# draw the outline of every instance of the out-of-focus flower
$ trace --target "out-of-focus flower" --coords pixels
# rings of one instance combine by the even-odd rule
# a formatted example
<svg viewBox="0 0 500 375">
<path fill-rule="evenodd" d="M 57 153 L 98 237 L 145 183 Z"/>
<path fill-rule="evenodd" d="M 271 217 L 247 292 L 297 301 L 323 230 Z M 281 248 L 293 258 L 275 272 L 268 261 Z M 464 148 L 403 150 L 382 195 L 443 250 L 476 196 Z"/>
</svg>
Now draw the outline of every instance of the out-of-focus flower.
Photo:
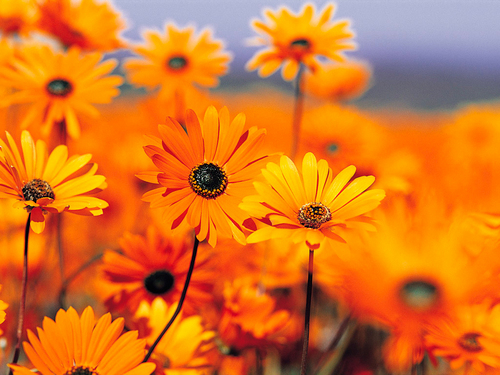
<svg viewBox="0 0 500 375">
<path fill-rule="evenodd" d="M 6 36 L 13 34 L 25 34 L 31 30 L 32 30 L 37 16 L 36 7 L 34 0 L 2 0 L 0 3 L 0 33 Z"/>
<path fill-rule="evenodd" d="M 115 251 L 106 250 L 103 259 L 104 263 L 103 270 L 106 277 L 110 282 L 123 288 L 117 293 L 111 296 L 106 303 L 110 309 L 121 311 L 125 308 L 133 314 L 143 300 L 150 303 L 157 297 L 161 297 L 170 305 L 179 300 L 185 281 L 191 257 L 192 240 L 190 235 L 184 231 L 176 236 L 163 237 L 152 227 L 149 227 L 146 237 L 138 235 L 125 234 L 120 243 L 122 254 Z M 196 311 L 196 307 L 212 301 L 211 293 L 216 275 L 207 265 L 209 253 L 205 251 L 197 259 L 196 272 L 194 272 L 184 306 L 184 311 L 191 315 Z"/>
<path fill-rule="evenodd" d="M 0 301 L 0 326 L 5 320 L 6 315 L 5 310 L 8 306 L 8 304 L 1 300 Z M 0 330 L 0 335 L 4 334 L 3 333 L 3 331 L 1 328 Z M 0 286 L 0 291 L 1 289 L 1 284 Z"/>
<path fill-rule="evenodd" d="M 110 2 L 106 1 L 98 2 L 95 0 L 82 0 L 78 1 L 66 0 L 41 0 L 39 3 L 39 11 L 40 17 L 38 21 L 38 28 L 57 38 L 65 47 L 77 46 L 84 50 L 91 51 L 110 51 L 124 46 L 118 34 L 125 28 L 125 23 L 119 12 L 112 8 Z"/>
<path fill-rule="evenodd" d="M 368 88 L 371 75 L 371 70 L 368 64 L 351 60 L 341 64 L 335 63 L 320 65 L 314 73 L 307 71 L 304 77 L 304 91 L 314 96 L 324 99 L 335 101 L 340 101 L 352 99 L 361 96 Z"/>
<path fill-rule="evenodd" d="M 99 63 L 102 58 L 100 53 L 82 55 L 78 47 L 71 48 L 66 52 L 54 52 L 49 46 L 29 45 L 20 49 L 9 65 L 0 68 L 0 83 L 16 91 L 2 98 L 3 105 L 8 105 L 16 103 L 27 103 L 31 105 L 21 123 L 21 127 L 42 124 L 44 133 L 48 134 L 54 125 L 59 125 L 62 131 L 67 132 L 70 137 L 78 138 L 80 134 L 80 127 L 77 115 L 83 114 L 92 117 L 96 117 L 100 114 L 92 104 L 110 103 L 111 99 L 119 94 L 118 86 L 123 82 L 122 78 L 118 76 L 106 76 L 117 64 L 116 60 L 109 60 Z"/>
<path fill-rule="evenodd" d="M 376 178 L 372 176 L 359 177 L 349 183 L 356 170 L 355 166 L 349 166 L 334 177 L 332 171 L 325 160 L 316 161 L 314 154 L 308 152 L 303 159 L 301 175 L 294 164 L 287 156 L 281 156 L 280 165 L 268 163 L 263 175 L 267 182 L 255 182 L 254 185 L 259 195 L 246 197 L 240 206 L 256 218 L 262 219 L 267 225 L 253 232 L 246 240 L 250 243 L 258 242 L 274 238 L 289 238 L 295 243 L 305 242 L 310 249 L 318 249 L 326 238 L 344 242 L 339 229 L 374 229 L 371 221 L 365 214 L 378 206 L 385 195 L 383 190 L 377 189 L 366 191 Z"/>
<path fill-rule="evenodd" d="M 151 360 L 157 363 L 157 373 L 163 373 L 167 375 L 188 374 L 192 375 L 208 373 L 211 367 L 211 362 L 207 353 L 215 349 L 214 337 L 216 332 L 205 329 L 201 316 L 195 315 L 185 317 L 181 313 L 160 341 L 154 351 Z M 150 305 L 144 301 L 140 306 L 135 315 L 135 319 L 145 319 L 149 331 L 145 337 L 147 344 L 151 346 L 172 316 L 177 306 L 176 302 L 170 306 L 161 298 L 155 298 Z"/>
<path fill-rule="evenodd" d="M 220 76 L 226 74 L 231 57 L 229 53 L 223 50 L 224 46 L 223 42 L 212 38 L 211 32 L 208 28 L 196 35 L 193 27 L 181 29 L 173 24 L 165 24 L 165 34 L 148 29 L 143 35 L 147 45 L 135 47 L 134 51 L 143 58 L 129 58 L 124 65 L 130 81 L 134 84 L 147 87 L 151 89 L 160 86 L 160 97 L 164 99 L 182 101 L 186 90 L 192 90 L 195 84 L 204 87 L 214 87 L 218 85 Z"/>
<path fill-rule="evenodd" d="M 107 313 L 98 320 L 95 319 L 93 310 L 89 305 L 80 316 L 71 306 L 67 311 L 59 310 L 54 321 L 46 316 L 43 321 L 43 328 L 38 328 L 38 337 L 28 329 L 28 342 L 23 342 L 23 348 L 34 367 L 43 375 L 64 374 L 87 374 L 110 375 L 114 374 L 135 375 L 150 375 L 155 369 L 155 363 L 141 363 L 144 357 L 146 341 L 137 339 L 138 331 L 130 331 L 123 334 L 124 318 L 118 318 L 112 322 L 111 314 Z M 19 365 L 9 365 L 15 375 L 29 375 L 34 373 L 29 369 Z"/>
<path fill-rule="evenodd" d="M 426 337 L 426 343 L 435 355 L 446 358 L 449 362 L 452 369 L 457 369 L 464 366 L 466 370 L 471 368 L 482 374 L 488 368 L 494 368 L 498 371 L 500 367 L 500 305 L 491 306 L 491 300 L 478 304 L 457 307 L 450 320 L 439 325 L 433 326 Z"/>
<path fill-rule="evenodd" d="M 154 144 L 145 147 L 146 152 L 160 170 L 139 175 L 145 181 L 163 185 L 143 195 L 143 200 L 151 203 L 151 208 L 164 207 L 164 222 L 174 230 L 184 219 L 195 229 L 197 238 L 201 241 L 207 238 L 210 245 L 214 247 L 218 236 L 229 238 L 233 237 L 240 243 L 245 243 L 242 224 L 249 216 L 237 206 L 244 197 L 254 191 L 252 184 L 268 157 L 258 155 L 260 146 L 266 130 L 253 127 L 245 131 L 245 114 L 238 114 L 231 123 L 227 107 L 222 108 L 219 114 L 213 106 L 207 109 L 202 124 L 193 111 L 188 110 L 186 118 L 187 133 L 178 122 L 171 118 L 167 118 L 167 124 L 158 127 L 162 139 L 154 139 Z"/>
<path fill-rule="evenodd" d="M 271 75 L 283 64 L 282 75 L 285 80 L 291 80 L 296 76 L 301 62 L 314 73 L 320 65 L 317 58 L 321 56 L 339 62 L 344 62 L 343 50 L 353 50 L 356 46 L 349 40 L 355 35 L 349 28 L 349 21 L 345 20 L 336 22 L 330 21 L 334 8 L 333 4 L 327 4 L 318 17 L 314 18 L 315 9 L 313 4 L 306 3 L 299 14 L 294 14 L 286 7 L 282 7 L 276 12 L 269 9 L 263 10 L 268 22 L 253 19 L 252 26 L 261 36 L 255 38 L 251 44 L 262 45 L 269 47 L 256 53 L 246 66 L 249 71 L 257 69 L 260 76 L 265 77 Z"/>
<path fill-rule="evenodd" d="M 98 216 L 103 213 L 102 209 L 108 206 L 107 202 L 86 194 L 106 188 L 105 176 L 95 175 L 97 168 L 96 164 L 88 165 L 92 155 L 75 155 L 69 158 L 67 146 L 59 145 L 48 155 L 46 143 L 38 139 L 36 146 L 29 132 L 23 130 L 21 138 L 21 154 L 11 134 L 6 133 L 8 144 L 0 139 L 0 198 L 13 198 L 17 200 L 16 207 L 25 208 L 31 215 L 31 227 L 35 233 L 41 233 L 45 226 L 45 216 L 46 212 L 59 213 L 66 211 L 77 214 Z"/>
</svg>

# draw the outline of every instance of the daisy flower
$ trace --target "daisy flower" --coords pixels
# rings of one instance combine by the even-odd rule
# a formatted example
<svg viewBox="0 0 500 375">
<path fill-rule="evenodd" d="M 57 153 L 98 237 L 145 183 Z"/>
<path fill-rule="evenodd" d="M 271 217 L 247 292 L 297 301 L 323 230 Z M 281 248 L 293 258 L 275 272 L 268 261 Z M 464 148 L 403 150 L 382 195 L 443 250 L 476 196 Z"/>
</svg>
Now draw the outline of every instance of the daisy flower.
<svg viewBox="0 0 500 375">
<path fill-rule="evenodd" d="M 119 94 L 118 86 L 123 82 L 122 78 L 118 76 L 107 76 L 117 64 L 116 60 L 109 60 L 99 63 L 102 58 L 101 53 L 94 53 L 82 55 L 78 47 L 71 48 L 66 52 L 55 52 L 49 46 L 31 45 L 20 49 L 15 59 L 11 60 L 9 65 L 0 68 L 0 84 L 12 88 L 16 91 L 2 99 L 5 106 L 16 103 L 27 103 L 31 104 L 21 124 L 22 128 L 40 122 L 43 126 L 42 131 L 47 135 L 54 124 L 61 125 L 71 138 L 78 138 L 80 134 L 79 115 L 85 115 L 96 118 L 100 113 L 92 104 L 110 103 L 111 99 Z"/>
<path fill-rule="evenodd" d="M 257 181 L 253 183 L 259 194 L 245 198 L 240 207 L 248 212 L 253 217 L 262 219 L 267 225 L 258 229 L 247 238 L 247 242 L 252 243 L 279 238 L 289 238 L 295 243 L 305 242 L 311 250 L 318 249 L 325 238 L 345 242 L 339 232 L 339 228 L 373 228 L 369 218 L 363 215 L 378 206 L 385 195 L 383 190 L 377 189 L 366 191 L 375 180 L 373 176 L 358 177 L 349 183 L 356 170 L 354 166 L 347 167 L 335 177 L 325 160 L 316 161 L 314 154 L 308 153 L 303 157 L 302 174 L 300 174 L 292 160 L 285 156 L 281 156 L 280 165 L 268 163 L 267 168 L 261 171 L 267 183 Z"/>
<path fill-rule="evenodd" d="M 54 321 L 46 316 L 43 321 L 43 328 L 38 328 L 38 338 L 32 331 L 28 330 L 28 342 L 23 342 L 23 347 L 27 356 L 39 374 L 46 375 L 82 374 L 103 375 L 112 375 L 116 374 L 131 375 L 150 375 L 156 368 L 155 363 L 141 363 L 144 357 L 146 341 L 142 339 L 138 340 L 138 331 L 128 331 L 122 335 L 124 324 L 124 318 L 119 318 L 113 321 L 109 312 L 96 321 L 93 310 L 90 306 L 83 311 L 81 318 L 71 306 L 67 311 L 59 310 Z M 23 366 L 10 364 L 10 367 L 15 375 L 32 375 L 33 371 Z"/>
<path fill-rule="evenodd" d="M 295 14 L 285 6 L 275 11 L 268 9 L 263 10 L 267 21 L 253 20 L 252 25 L 255 31 L 261 35 L 252 40 L 252 44 L 266 46 L 267 48 L 257 52 L 247 64 L 246 69 L 251 70 L 257 69 L 261 77 L 268 77 L 282 65 L 282 75 L 285 80 L 292 80 L 299 70 L 300 63 L 304 65 L 314 73 L 320 65 L 317 58 L 321 56 L 339 62 L 344 62 L 343 51 L 355 49 L 355 45 L 350 40 L 355 35 L 349 28 L 349 21 L 345 20 L 335 22 L 331 21 L 334 5 L 330 3 L 326 5 L 321 13 L 316 18 L 314 4 L 306 3 L 299 14 Z"/>
<path fill-rule="evenodd" d="M 191 87 L 195 84 L 204 87 L 214 87 L 218 85 L 220 76 L 226 74 L 231 57 L 229 53 L 225 51 L 223 42 L 213 38 L 210 29 L 204 29 L 197 35 L 193 27 L 180 28 L 170 23 L 165 26 L 164 34 L 153 30 L 148 30 L 144 33 L 145 45 L 136 46 L 134 50 L 141 58 L 128 59 L 124 65 L 129 79 L 133 84 L 150 88 L 161 86 L 160 96 L 165 99 L 169 99 L 178 94 L 178 90 L 184 90 Z"/>
<path fill-rule="evenodd" d="M 59 145 L 48 155 L 46 143 L 40 140 L 35 143 L 28 131 L 23 131 L 21 138 L 21 153 L 10 133 L 6 133 L 7 143 L 0 139 L 0 198 L 9 198 L 19 200 L 14 206 L 26 209 L 30 214 L 32 230 L 37 233 L 41 233 L 45 226 L 45 216 L 46 212 L 57 213 L 68 211 L 76 214 L 97 216 L 103 213 L 102 209 L 109 205 L 104 201 L 87 194 L 97 189 L 101 190 L 106 187 L 105 176 L 96 175 L 97 164 L 88 164 L 91 158 L 91 154 L 77 155 L 68 158 L 68 151 L 66 145 Z"/>
<path fill-rule="evenodd" d="M 110 51 L 119 48 L 123 46 L 123 42 L 118 35 L 125 27 L 125 23 L 119 12 L 113 9 L 109 1 L 83 0 L 78 1 L 66 0 L 43 0 L 39 2 L 39 11 L 40 17 L 38 23 L 38 28 L 50 34 L 58 39 L 66 47 L 77 46 L 84 50 L 91 51 Z"/>
<path fill-rule="evenodd" d="M 164 220 L 169 228 L 175 229 L 184 219 L 195 231 L 199 241 L 207 240 L 213 248 L 216 244 L 218 236 L 236 239 L 240 243 L 245 243 L 242 224 L 249 216 L 237 206 L 245 196 L 254 191 L 252 183 L 266 161 L 267 156 L 258 156 L 258 147 L 261 143 L 266 131 L 255 127 L 245 130 L 245 115 L 239 114 L 230 122 L 229 113 L 226 106 L 218 113 L 212 105 L 206 111 L 202 123 L 191 109 L 187 111 L 186 120 L 187 133 L 173 118 L 168 118 L 166 125 L 159 125 L 160 139 L 154 139 L 155 144 L 144 147 L 146 152 L 160 171 L 139 175 L 143 180 L 162 185 L 142 196 L 144 201 L 151 202 L 151 208 L 164 208 Z"/>
</svg>

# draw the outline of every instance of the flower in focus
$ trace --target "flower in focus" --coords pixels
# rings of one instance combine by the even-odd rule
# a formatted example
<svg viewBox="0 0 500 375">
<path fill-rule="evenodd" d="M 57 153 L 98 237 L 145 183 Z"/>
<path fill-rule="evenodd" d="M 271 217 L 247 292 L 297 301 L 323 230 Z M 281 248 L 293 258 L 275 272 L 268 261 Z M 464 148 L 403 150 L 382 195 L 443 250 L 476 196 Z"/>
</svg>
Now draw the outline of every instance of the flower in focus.
<svg viewBox="0 0 500 375">
<path fill-rule="evenodd" d="M 34 0 L 2 0 L 0 3 L 0 32 L 3 36 L 7 36 L 11 34 L 25 34 L 32 29 L 37 15 L 36 13 L 36 9 Z"/>
<path fill-rule="evenodd" d="M 2 99 L 5 106 L 15 103 L 27 103 L 31 104 L 20 126 L 26 127 L 32 124 L 42 123 L 43 127 L 42 131 L 48 134 L 54 124 L 58 124 L 72 138 L 79 138 L 80 130 L 78 114 L 96 117 L 100 114 L 92 104 L 110 103 L 111 99 L 119 94 L 118 86 L 123 82 L 122 78 L 118 76 L 106 76 L 117 64 L 116 60 L 109 60 L 99 63 L 102 57 L 100 53 L 82 55 L 79 48 L 71 48 L 66 52 L 55 52 L 49 46 L 31 45 L 21 48 L 16 58 L 7 66 L 0 68 L 0 83 L 16 90 Z"/>
<path fill-rule="evenodd" d="M 50 34 L 59 39 L 62 44 L 66 47 L 76 46 L 88 51 L 110 51 L 122 47 L 123 43 L 119 38 L 118 33 L 125 28 L 125 23 L 118 11 L 114 10 L 109 1 L 104 1 L 99 3 L 94 0 L 82 0 L 78 1 L 66 0 L 41 0 L 39 6 L 39 10 L 40 18 L 38 22 L 38 28 Z"/>
<path fill-rule="evenodd" d="M 115 251 L 106 250 L 103 259 L 104 264 L 103 269 L 105 276 L 111 283 L 119 285 L 122 289 L 119 293 L 111 296 L 106 303 L 112 310 L 123 311 L 124 306 L 134 314 L 142 300 L 150 303 L 157 297 L 161 297 L 170 305 L 179 300 L 190 264 L 192 243 L 191 236 L 184 232 L 174 236 L 163 238 L 153 227 L 149 227 L 146 237 L 126 233 L 120 241 L 121 254 Z M 202 252 L 197 260 L 195 273 L 192 278 L 184 306 L 184 311 L 189 314 L 193 314 L 196 310 L 196 306 L 212 301 L 212 294 L 213 282 L 217 277 L 208 267 L 208 252 Z"/>
<path fill-rule="evenodd" d="M 301 63 L 313 72 L 317 70 L 320 64 L 317 58 L 321 56 L 341 63 L 345 59 L 342 53 L 345 50 L 351 50 L 356 47 L 349 39 L 353 38 L 354 34 L 349 28 L 349 21 L 345 20 L 336 22 L 330 21 L 334 8 L 333 4 L 327 4 L 318 17 L 313 19 L 315 10 L 313 4 L 309 3 L 304 5 L 299 15 L 294 14 L 286 7 L 282 7 L 276 12 L 269 9 L 264 10 L 264 14 L 267 19 L 267 23 L 257 19 L 252 22 L 252 26 L 261 36 L 254 39 L 252 44 L 263 45 L 269 47 L 256 53 L 246 65 L 248 70 L 260 69 L 257 71 L 261 77 L 266 77 L 272 74 L 283 64 L 282 75 L 285 80 L 292 80 L 297 74 Z"/>
<path fill-rule="evenodd" d="M 151 88 L 161 86 L 160 96 L 165 99 L 172 99 L 177 95 L 181 95 L 184 90 L 191 88 L 194 84 L 204 87 L 216 87 L 219 81 L 218 77 L 224 75 L 228 69 L 228 64 L 231 59 L 230 54 L 223 50 L 224 46 L 223 42 L 212 38 L 211 31 L 207 28 L 197 35 L 192 27 L 180 29 L 173 24 L 166 24 L 164 34 L 149 29 L 145 33 L 146 45 L 136 47 L 134 51 L 142 57 L 129 59 L 125 62 L 124 66 L 127 71 L 130 81 L 134 84 Z"/>
<path fill-rule="evenodd" d="M 378 206 L 385 195 L 383 190 L 377 189 L 366 191 L 375 180 L 373 176 L 358 177 L 349 183 L 356 170 L 354 166 L 347 167 L 335 177 L 325 160 L 316 161 L 314 154 L 308 153 L 303 157 L 302 176 L 298 171 L 294 163 L 286 156 L 281 156 L 280 165 L 269 163 L 262 172 L 268 184 L 261 182 L 253 183 L 259 195 L 247 197 L 241 205 L 251 216 L 262 219 L 267 225 L 253 232 L 246 240 L 250 243 L 263 241 L 273 238 L 289 238 L 295 243 L 305 242 L 311 250 L 319 248 L 321 243 L 327 238 L 343 242 L 346 242 L 339 233 L 340 228 L 363 229 L 374 229 L 371 220 L 365 214 Z"/>
<path fill-rule="evenodd" d="M 175 229 L 184 219 L 195 230 L 198 240 L 208 239 L 208 243 L 214 248 L 218 236 L 236 239 L 241 245 L 245 243 L 242 224 L 249 216 L 237 206 L 245 196 L 254 191 L 252 183 L 267 159 L 267 156 L 258 156 L 258 148 L 265 134 L 265 130 L 255 127 L 245 130 L 245 114 L 239 114 L 230 122 L 228 109 L 224 106 L 218 114 L 212 105 L 206 111 L 202 123 L 191 109 L 187 111 L 186 122 L 187 133 L 173 118 L 167 118 L 167 125 L 158 125 L 161 139 L 154 139 L 155 144 L 144 147 L 146 152 L 160 171 L 141 174 L 139 177 L 148 182 L 160 184 L 162 187 L 154 189 L 143 196 L 143 200 L 151 203 L 151 208 L 164 207 L 164 220 L 169 228 Z"/>
<path fill-rule="evenodd" d="M 66 311 L 60 309 L 56 315 L 55 321 L 45 316 L 43 322 L 43 328 L 38 328 L 38 337 L 29 329 L 27 333 L 29 342 L 24 342 L 23 347 L 25 352 L 32 364 L 42 375 L 65 374 L 75 374 L 110 375 L 118 374 L 129 375 L 150 375 L 155 369 L 155 363 L 141 363 L 144 357 L 146 341 L 137 339 L 138 331 L 128 331 L 122 335 L 124 324 L 124 318 L 118 318 L 112 322 L 111 314 L 107 313 L 98 320 L 95 319 L 93 309 L 89 306 L 83 312 L 80 318 L 72 306 Z M 28 368 L 18 365 L 11 364 L 10 367 L 15 375 L 29 375 L 34 373 Z"/>
<path fill-rule="evenodd" d="M 69 157 L 66 145 L 59 145 L 49 155 L 45 142 L 38 140 L 35 144 L 29 132 L 23 130 L 21 138 L 21 154 L 11 135 L 7 132 L 7 143 L 0 139 L 0 198 L 6 198 L 17 199 L 16 207 L 26 208 L 31 216 L 31 227 L 35 233 L 41 233 L 45 226 L 45 216 L 46 212 L 57 213 L 68 211 L 76 214 L 97 216 L 103 213 L 102 209 L 108 206 L 107 202 L 86 194 L 106 188 L 105 176 L 95 175 L 97 168 L 96 164 L 88 164 L 92 156 L 88 154 Z"/>
</svg>

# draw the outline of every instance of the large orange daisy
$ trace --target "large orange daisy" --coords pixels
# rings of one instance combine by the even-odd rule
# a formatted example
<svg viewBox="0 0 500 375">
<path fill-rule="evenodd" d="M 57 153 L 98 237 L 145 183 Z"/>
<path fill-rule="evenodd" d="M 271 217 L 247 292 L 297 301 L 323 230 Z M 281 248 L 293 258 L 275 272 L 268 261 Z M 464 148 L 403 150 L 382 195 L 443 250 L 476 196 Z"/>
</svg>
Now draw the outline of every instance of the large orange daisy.
<svg viewBox="0 0 500 375">
<path fill-rule="evenodd" d="M 48 155 L 46 143 L 40 140 L 35 143 L 28 131 L 23 131 L 21 138 L 21 153 L 12 137 L 7 131 L 7 143 L 0 139 L 0 198 L 9 198 L 18 200 L 17 207 L 24 208 L 30 213 L 31 227 L 36 233 L 41 233 L 45 226 L 45 216 L 46 212 L 59 213 L 66 211 L 83 215 L 101 215 L 108 205 L 105 201 L 89 195 L 106 187 L 105 176 L 96 175 L 97 164 L 88 164 L 91 158 L 91 154 L 77 155 L 68 158 L 68 151 L 66 145 L 59 145 Z"/>
<path fill-rule="evenodd" d="M 264 22 L 260 20 L 253 20 L 252 25 L 256 32 L 262 35 L 253 39 L 252 44 L 268 47 L 256 53 L 247 64 L 247 70 L 258 70 L 259 75 L 263 77 L 271 75 L 282 65 L 282 75 L 285 80 L 292 80 L 296 75 L 301 63 L 314 72 L 320 65 L 318 55 L 341 63 L 345 59 L 342 53 L 345 50 L 352 50 L 356 46 L 349 40 L 355 35 L 349 28 L 349 21 L 345 20 L 334 22 L 330 21 L 334 8 L 333 4 L 327 4 L 316 18 L 314 4 L 306 3 L 298 14 L 294 14 L 288 7 L 282 7 L 276 11 L 269 9 L 264 9 L 264 16 L 268 19 Z"/>
<path fill-rule="evenodd" d="M 305 242 L 310 249 L 317 249 L 326 238 L 345 242 L 339 230 L 346 228 L 371 229 L 372 225 L 369 218 L 365 214 L 378 206 L 385 195 L 384 190 L 376 189 L 366 191 L 375 180 L 373 176 L 358 177 L 349 183 L 356 170 L 355 166 L 349 166 L 334 177 L 332 171 L 325 160 L 317 161 L 313 153 L 307 153 L 303 159 L 301 175 L 292 160 L 285 156 L 281 157 L 280 164 L 268 163 L 267 168 L 262 171 L 267 182 L 254 182 L 258 195 L 246 197 L 240 206 L 252 216 L 263 220 L 267 225 L 258 229 L 247 238 L 247 242 L 252 243 L 275 238 L 290 238 L 294 243 Z"/>
<path fill-rule="evenodd" d="M 109 103 L 111 99 L 119 94 L 118 86 L 123 82 L 122 78 L 116 75 L 106 76 L 116 67 L 117 61 L 112 59 L 99 63 L 103 56 L 99 53 L 82 55 L 78 47 L 71 48 L 66 52 L 55 52 L 49 46 L 29 45 L 20 49 L 15 59 L 11 60 L 9 65 L 0 68 L 0 83 L 8 87 L 13 88 L 15 92 L 2 98 L 4 105 L 9 105 L 15 103 L 27 103 L 31 105 L 21 123 L 21 127 L 26 127 L 30 125 L 43 125 L 42 132 L 49 133 L 53 125 L 57 124 L 73 138 L 78 138 L 80 134 L 78 115 L 86 115 L 92 117 L 96 117 L 100 114 L 93 104 Z"/>
<path fill-rule="evenodd" d="M 134 51 L 142 57 L 140 59 L 132 58 L 125 62 L 124 66 L 131 82 L 137 85 L 152 88 L 161 87 L 159 95 L 165 99 L 170 99 L 181 91 L 191 87 L 195 84 L 204 87 L 215 87 L 219 82 L 219 77 L 226 74 L 231 57 L 229 53 L 225 51 L 223 42 L 213 38 L 210 29 L 202 30 L 197 36 L 193 27 L 180 28 L 170 23 L 165 26 L 164 34 L 153 30 L 148 30 L 143 34 L 147 44 L 135 47 Z"/>
<path fill-rule="evenodd" d="M 48 33 L 57 38 L 66 47 L 77 46 L 84 50 L 103 51 L 108 51 L 123 47 L 123 42 L 118 35 L 125 27 L 125 22 L 120 13 L 113 9 L 109 1 L 83 0 L 78 1 L 66 0 L 43 0 L 39 2 L 39 11 L 40 17 L 38 21 L 38 28 Z"/>
<path fill-rule="evenodd" d="M 176 228 L 184 220 L 195 229 L 198 240 L 208 239 L 210 245 L 215 247 L 218 236 L 233 238 L 244 245 L 245 241 L 242 224 L 249 216 L 237 206 L 245 196 L 254 191 L 252 183 L 266 161 L 267 156 L 258 156 L 258 148 L 265 134 L 265 130 L 255 127 L 245 130 L 245 115 L 239 114 L 230 122 L 229 111 L 225 107 L 218 113 L 212 105 L 207 109 L 202 123 L 191 109 L 187 111 L 186 120 L 187 133 L 173 118 L 168 118 L 166 125 L 159 125 L 160 139 L 154 139 L 155 144 L 144 147 L 146 152 L 160 171 L 142 174 L 139 177 L 149 182 L 160 184 L 162 186 L 144 194 L 143 200 L 150 202 L 152 208 L 165 208 L 164 219 L 169 227 Z"/>
<path fill-rule="evenodd" d="M 146 341 L 138 338 L 138 331 L 130 331 L 123 334 L 124 318 L 118 318 L 112 322 L 111 314 L 107 313 L 99 319 L 95 319 L 93 309 L 89 306 L 83 311 L 81 318 L 71 306 L 67 311 L 59 310 L 56 316 L 55 321 L 46 317 L 43 321 L 43 328 L 38 328 L 38 337 L 28 329 L 28 336 L 29 342 L 24 342 L 23 347 L 33 366 L 43 375 L 55 375 L 78 374 L 107 375 L 121 374 L 126 375 L 150 375 L 156 368 L 155 363 L 141 363 L 144 357 Z M 19 365 L 9 365 L 15 375 L 33 375 L 32 370 Z"/>
</svg>

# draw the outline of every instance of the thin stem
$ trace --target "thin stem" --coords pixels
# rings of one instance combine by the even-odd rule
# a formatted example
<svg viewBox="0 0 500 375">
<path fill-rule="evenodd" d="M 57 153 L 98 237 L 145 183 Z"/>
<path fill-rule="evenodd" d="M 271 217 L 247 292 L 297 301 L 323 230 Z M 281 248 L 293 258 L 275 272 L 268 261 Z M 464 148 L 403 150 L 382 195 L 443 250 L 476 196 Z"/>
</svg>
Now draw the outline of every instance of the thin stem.
<svg viewBox="0 0 500 375">
<path fill-rule="evenodd" d="M 97 261 L 101 259 L 103 255 L 102 253 L 96 255 L 90 259 L 82 265 L 63 281 L 58 297 L 59 307 L 64 308 L 66 303 L 65 302 L 67 290 L 69 286 L 78 275 L 86 269 Z"/>
<path fill-rule="evenodd" d="M 180 312 L 182 308 L 183 303 L 186 296 L 191 277 L 194 269 L 195 262 L 198 246 L 200 241 L 195 237 L 192 254 L 190 265 L 187 273 L 185 282 L 178 305 L 173 315 L 165 327 L 156 339 L 149 349 L 146 355 L 143 360 L 144 363 L 150 358 L 155 348 L 173 323 Z"/>
<path fill-rule="evenodd" d="M 292 132 L 292 146 L 290 155 L 292 160 L 296 157 L 298 149 L 298 145 L 300 137 L 301 124 L 302 120 L 303 106 L 304 98 L 302 90 L 303 73 L 304 67 L 301 63 L 295 80 L 295 98 L 293 119 Z"/>
<path fill-rule="evenodd" d="M 305 315 L 304 334 L 302 354 L 301 365 L 301 375 L 305 375 L 306 373 L 309 336 L 310 317 L 312 294 L 313 270 L 313 261 L 314 251 L 309 249 L 308 279 L 307 290 L 306 306 Z"/>
<path fill-rule="evenodd" d="M 64 255 L 63 248 L 62 221 L 63 215 L 56 215 L 57 225 L 57 229 L 56 227 L 57 232 L 56 237 L 57 235 L 57 243 L 59 259 L 59 265 L 60 273 L 61 283 L 63 286 L 65 281 L 64 268 Z"/>
<path fill-rule="evenodd" d="M 24 261 L 22 277 L 22 287 L 18 318 L 17 339 L 13 360 L 12 359 L 12 364 L 17 364 L 20 354 L 20 349 L 23 331 L 25 310 L 27 289 L 28 275 L 28 246 L 30 229 L 31 217 L 31 212 L 28 216 L 25 231 L 24 255 L 23 260 Z M 9 373 L 12 374 L 12 369 Z"/>
<path fill-rule="evenodd" d="M 258 375 L 262 375 L 264 374 L 263 363 L 263 354 L 259 348 L 255 348 L 256 364 L 256 374 Z"/>
</svg>

